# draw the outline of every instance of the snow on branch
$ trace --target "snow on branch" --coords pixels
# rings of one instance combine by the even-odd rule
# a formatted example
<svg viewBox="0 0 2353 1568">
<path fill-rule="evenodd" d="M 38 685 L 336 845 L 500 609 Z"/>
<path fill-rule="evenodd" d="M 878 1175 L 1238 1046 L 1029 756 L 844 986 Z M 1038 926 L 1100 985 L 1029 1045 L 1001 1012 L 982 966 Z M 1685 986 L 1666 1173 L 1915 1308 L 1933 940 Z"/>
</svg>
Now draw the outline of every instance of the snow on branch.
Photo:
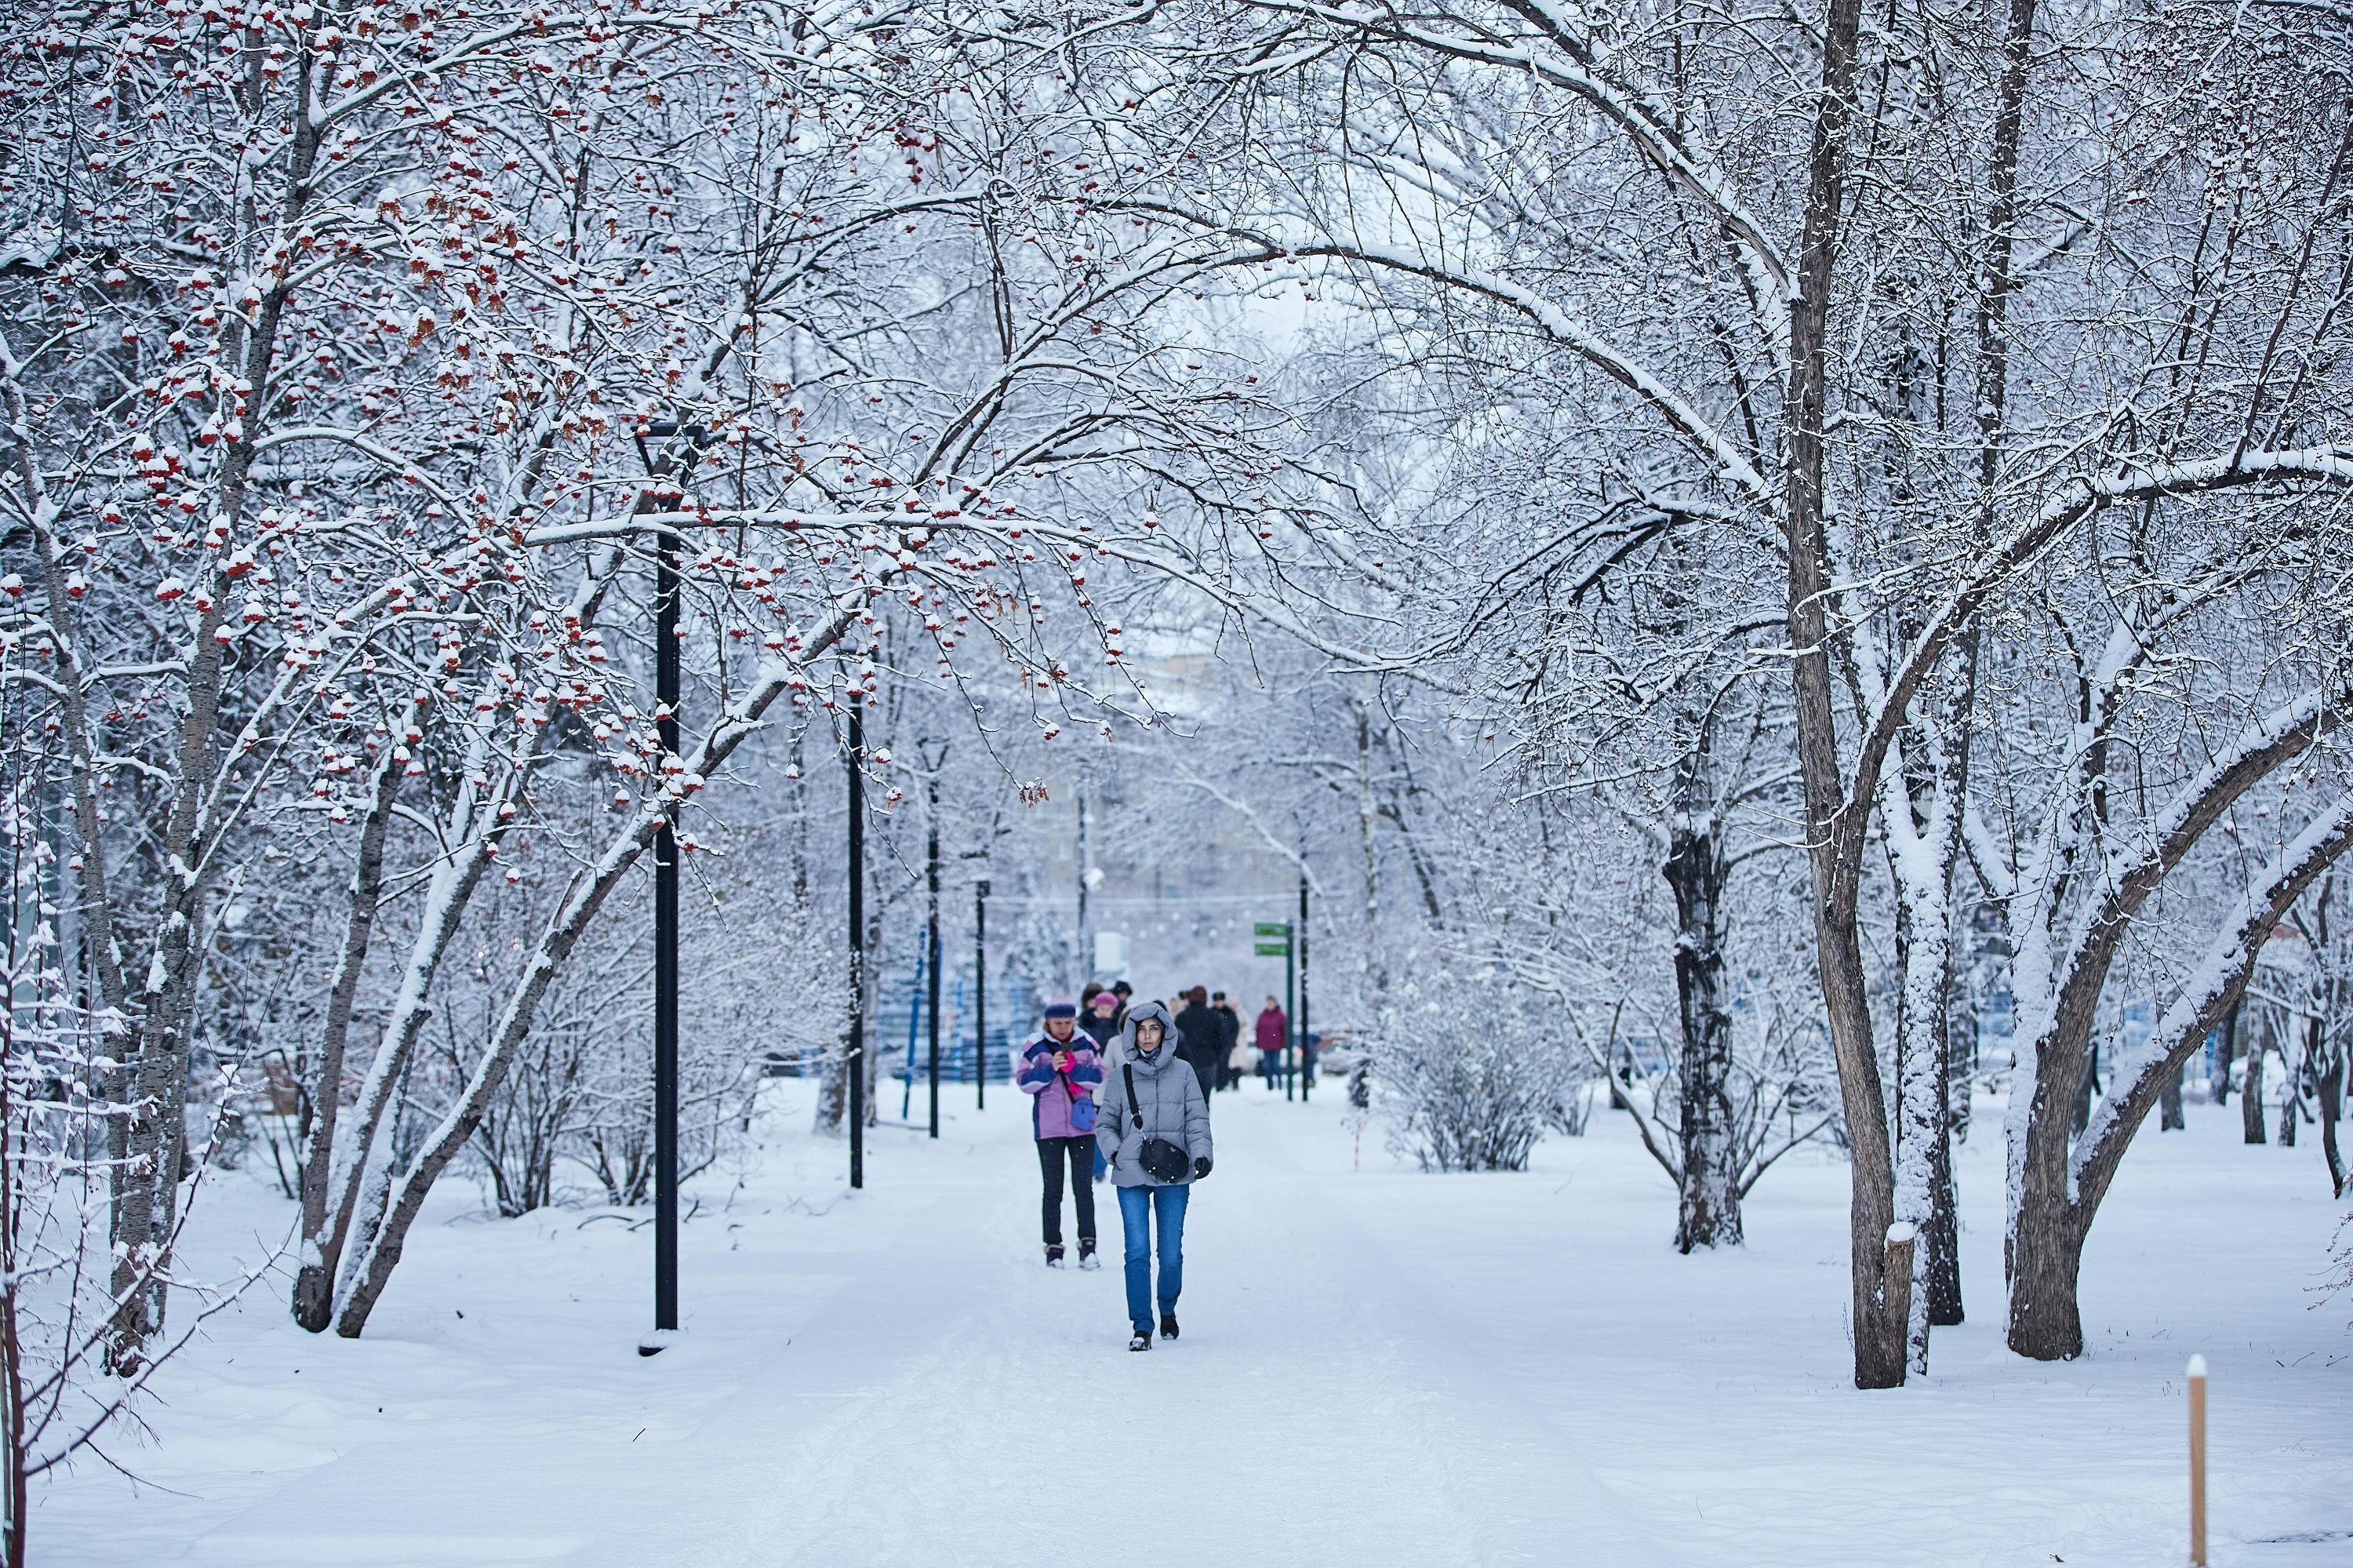
<svg viewBox="0 0 2353 1568">
<path fill-rule="evenodd" d="M 2110 505 L 2285 482 L 2307 482 L 2334 486 L 2353 485 L 2353 446 L 2332 444 L 2299 449 L 2230 452 L 2180 462 L 2151 464 L 2130 460 L 2103 474 L 2075 476 L 1983 556 L 1927 619 L 1875 707 L 1858 752 L 1846 802 L 1846 817 L 1860 821 L 1862 806 L 1873 798 L 1892 742 L 1907 721 L 1908 708 L 1955 640 L 1994 594 L 2081 521 Z"/>
<path fill-rule="evenodd" d="M 2096 1208 L 2132 1136 L 2157 1099 L 2164 1083 L 2220 1022 L 2244 986 L 2261 948 L 2297 897 L 2353 843 L 2353 795 L 2339 795 L 2248 883 L 2234 907 L 2210 940 L 2205 952 L 2147 1040 L 2118 1060 L 2112 1081 L 2076 1142 L 2069 1161 L 2070 1198 L 2081 1210 Z"/>
</svg>

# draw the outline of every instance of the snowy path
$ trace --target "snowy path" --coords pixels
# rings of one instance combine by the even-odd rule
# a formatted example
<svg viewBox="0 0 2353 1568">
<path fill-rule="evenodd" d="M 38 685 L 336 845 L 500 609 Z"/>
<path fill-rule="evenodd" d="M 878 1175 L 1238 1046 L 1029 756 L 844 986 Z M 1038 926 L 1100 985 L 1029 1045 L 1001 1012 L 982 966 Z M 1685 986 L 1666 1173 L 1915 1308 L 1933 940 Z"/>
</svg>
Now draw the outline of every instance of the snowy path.
<svg viewBox="0 0 2353 1568">
<path fill-rule="evenodd" d="M 525 1454 L 507 1433 L 475 1442 L 373 1446 L 321 1468 L 210 1533 L 192 1554 L 195 1561 L 748 1564 L 862 1563 L 1009 1563 L 1029 1560 L 1040 1540 L 1107 1531 L 1124 1497 L 1142 1518 L 1172 1520 L 1174 1533 L 1149 1554 L 1176 1562 L 1397 1562 L 1430 1566 L 1555 1562 L 1561 1541 L 1588 1542 L 1594 1563 L 1669 1562 L 1590 1475 L 1580 1454 L 1515 1394 L 1513 1361 L 1418 1296 L 1286 1152 L 1282 1106 L 1246 1099 L 1219 1107 L 1226 1160 L 1192 1211 L 1184 1340 L 1139 1357 L 1126 1351 L 1117 1270 L 1051 1272 L 1036 1261 L 1033 1161 L 976 1179 L 1029 1150 L 992 1139 L 956 1161 L 906 1159 L 903 1131 L 881 1129 L 876 1175 L 870 1253 L 772 1255 L 772 1267 L 831 1282 L 765 1333 L 691 1341 L 646 1369 L 652 1377 L 737 1382 L 719 1407 L 632 1440 L 631 1417 L 534 1435 Z M 1105 1240 L 1115 1250 L 1118 1222 L 1105 1189 Z"/>
<path fill-rule="evenodd" d="M 686 1341 L 650 1361 L 629 1352 L 644 1296 L 645 1237 L 575 1213 L 428 1226 L 365 1341 L 309 1340 L 258 1297 L 174 1374 L 156 1447 L 123 1456 L 156 1486 L 130 1502 L 120 1479 L 85 1467 L 40 1508 L 57 1563 L 364 1564 L 998 1565 L 1103 1553 L 1127 1535 L 1138 1558 L 1180 1564 L 1388 1565 L 2143 1563 L 2176 1534 L 2177 1318 L 2185 1319 L 2242 1380 L 2218 1409 L 2218 1443 L 2239 1461 L 2217 1484 L 2226 1563 L 2353 1563 L 2339 1444 L 2353 1383 L 2342 1328 L 2305 1311 L 2277 1242 L 2227 1237 L 2195 1289 L 2094 1293 L 2096 1357 L 2071 1369 L 2031 1368 L 1997 1349 L 1989 1148 L 1970 1150 L 1971 1274 L 1981 1320 L 1940 1337 L 1937 1376 L 1897 1396 L 1846 1389 L 1838 1251 L 1843 1171 L 1799 1167 L 1759 1193 L 1746 1254 L 1680 1259 L 1664 1246 L 1663 1184 L 1613 1127 L 1546 1149 L 1525 1177 L 1425 1178 L 1369 1148 L 1358 1172 L 1335 1106 L 1290 1107 L 1254 1089 L 1219 1100 L 1219 1171 L 1195 1196 L 1180 1343 L 1127 1354 L 1117 1271 L 1050 1273 L 1036 1260 L 1035 1166 L 1018 1105 L 957 1113 L 938 1146 L 898 1127 L 877 1129 L 869 1191 L 844 1199 L 827 1147 L 787 1136 L 731 1200 L 716 1182 L 685 1236 Z M 2200 1143 L 2159 1150 L 2147 1218 L 2117 1223 L 2117 1246 L 2141 1260 L 2183 1192 L 2272 1206 L 2300 1244 L 2327 1220 L 2286 1153 Z M 2234 1191 L 2174 1157 L 2226 1160 Z"/>
</svg>

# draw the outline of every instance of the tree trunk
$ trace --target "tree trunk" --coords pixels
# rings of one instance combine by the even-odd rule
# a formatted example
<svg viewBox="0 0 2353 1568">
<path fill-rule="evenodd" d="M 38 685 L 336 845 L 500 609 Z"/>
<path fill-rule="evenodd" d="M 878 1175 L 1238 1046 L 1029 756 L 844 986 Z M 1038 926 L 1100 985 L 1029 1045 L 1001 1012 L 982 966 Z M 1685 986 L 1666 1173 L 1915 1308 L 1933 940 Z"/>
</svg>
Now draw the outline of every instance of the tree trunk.
<svg viewBox="0 0 2353 1568">
<path fill-rule="evenodd" d="M 812 1130 L 820 1137 L 840 1133 L 846 1117 L 849 1082 L 846 1047 L 844 1051 L 828 1053 L 816 1099 Z"/>
<path fill-rule="evenodd" d="M 1926 1372 L 1929 1342 L 1931 1294 L 1926 1277 L 1931 1250 L 1921 1243 L 1934 1223 L 1936 1171 L 1940 1148 L 1949 1169 L 1943 1041 L 1949 923 L 1941 891 L 1949 875 L 1949 838 L 1934 826 L 1926 843 L 1936 866 L 1925 884 L 1897 868 L 1897 957 L 1903 976 L 1895 1025 L 1896 1107 L 1894 1121 L 1893 1210 L 1897 1224 L 1911 1226 L 1915 1244 L 1902 1252 L 1914 1272 L 1903 1294 L 1909 1308 L 1905 1330 L 1910 1369 Z M 1897 799 L 1889 803 L 1910 818 L 1913 807 Z"/>
<path fill-rule="evenodd" d="M 1677 768 L 1676 799 L 1663 874 L 1676 899 L 1677 930 L 1674 962 L 1683 1038 L 1681 1059 L 1681 1184 L 1675 1245 L 1680 1252 L 1740 1244 L 1743 1240 L 1736 1132 L 1729 1095 L 1731 1029 L 1723 994 L 1725 892 L 1729 874 L 1712 770 L 1712 718 L 1698 717 L 1694 744 Z"/>
<path fill-rule="evenodd" d="M 2068 1186 L 2071 1107 L 2084 1073 L 2081 1047 L 2071 1043 L 2088 1035 L 2097 995 L 2085 999 L 2083 989 L 2063 995 L 2053 1018 L 2026 1037 L 2015 1082 L 2010 1129 L 2011 1183 L 2005 1245 L 2008 1304 L 2007 1342 L 2014 1352 L 2037 1360 L 2073 1359 L 2083 1350 L 2075 1277 L 2082 1247 Z"/>
<path fill-rule="evenodd" d="M 387 1199 L 395 1157 L 379 1138 L 385 1116 L 394 1104 L 414 1055 L 415 1044 L 432 1015 L 430 995 L 441 963 L 459 931 L 464 910 L 491 863 L 485 846 L 504 830 L 491 827 L 489 838 L 473 837 L 472 811 L 463 796 L 451 810 L 452 840 L 462 846 L 437 865 L 425 895 L 423 913 L 391 1012 L 342 1139 L 332 1152 L 330 1185 L 335 1198 L 322 1235 L 308 1239 L 294 1290 L 295 1320 L 312 1332 L 323 1331 L 331 1319 L 348 1245 L 354 1236 L 364 1237 L 375 1228 Z M 481 819 L 495 822 L 495 807 L 509 798 L 518 776 L 511 773 L 501 792 L 480 809 Z"/>
<path fill-rule="evenodd" d="M 1356 752 L 1357 815 L 1366 904 L 1364 957 L 1367 965 L 1377 1017 L 1388 985 L 1381 925 L 1381 887 L 1377 835 L 1378 814 L 1371 768 L 1372 754 L 1369 698 L 1354 702 Z"/>
<path fill-rule="evenodd" d="M 380 1177 L 371 1171 L 362 1204 L 369 1224 L 354 1225 L 352 1234 L 357 1245 L 343 1271 L 335 1316 L 335 1331 L 344 1338 L 358 1338 L 402 1255 L 406 1234 L 439 1172 L 474 1134 L 530 1029 L 545 991 L 611 893 L 653 840 L 658 818 L 649 818 L 606 849 L 592 874 L 577 883 L 543 934 L 499 1020 L 488 1050 L 470 1074 L 459 1100 L 431 1130 L 416 1158 L 396 1183 L 388 1165 Z"/>
<path fill-rule="evenodd" d="M 332 1167 L 349 1028 L 383 888 L 382 867 L 393 802 L 406 769 L 387 747 L 380 762 L 356 859 L 343 949 L 331 986 L 327 1012 L 310 1091 L 310 1117 L 298 1172 L 301 1246 L 290 1307 L 296 1321 L 314 1333 L 325 1328 L 332 1302 L 333 1269 L 323 1253 L 333 1187 Z M 407 717 L 413 724 L 417 709 L 412 704 Z"/>
<path fill-rule="evenodd" d="M 2183 1130 L 2187 1128 L 2183 1105 L 2183 1087 L 2186 1066 L 2176 1069 L 2159 1097 L 2159 1131 Z"/>
<path fill-rule="evenodd" d="M 2084 1351 L 2078 1290 L 2083 1236 L 2073 1210 L 2059 1194 L 2038 1193 L 2039 1200 L 2021 1213 L 2013 1223 L 2010 1238 L 2010 1282 L 2007 1341 L 2013 1352 L 2040 1361 L 2073 1360 Z"/>
<path fill-rule="evenodd" d="M 2284 1035 L 2281 1041 L 2282 1085 L 2278 1140 L 2281 1148 L 2295 1147 L 2306 1083 L 2310 1071 L 2313 1056 L 2310 1041 L 2317 1028 L 2317 1020 L 2307 1020 L 2306 1028 L 2297 1043 L 2295 1059 L 2291 1063 L 2289 1056 L 2290 1037 Z"/>
<path fill-rule="evenodd" d="M 185 1139 L 185 1114 L 195 991 L 203 969 L 205 906 L 219 858 L 211 853 L 234 812 L 212 811 L 226 668 L 223 646 L 214 634 L 227 620 L 230 580 L 225 559 L 210 568 L 211 608 L 199 615 L 187 645 L 184 712 L 179 721 L 173 786 L 157 837 L 159 859 L 169 869 L 154 946 L 144 981 L 137 1048 L 129 1071 L 132 1113 L 127 1118 L 112 1177 L 113 1311 L 107 1362 L 119 1376 L 131 1377 L 146 1366 L 149 1344 L 164 1333 L 169 1255 L 176 1226 Z M 265 288 L 249 326 L 223 333 L 222 359 L 241 360 L 258 438 L 270 403 L 278 338 L 290 290 L 282 273 Z M 295 227 L 311 196 L 321 131 L 310 110 L 305 75 L 286 152 L 286 183 L 277 216 L 281 233 Z M 216 526 L 230 527 L 241 521 L 256 441 L 237 442 L 225 456 L 211 504 Z M 46 576 L 55 577 L 47 527 L 37 530 Z M 85 834 L 85 859 L 94 863 L 103 856 L 103 843 Z"/>
<path fill-rule="evenodd" d="M 1956 1094 L 1965 1099 L 1969 1091 L 1969 1079 L 1962 1075 L 1957 1091 L 1954 1068 L 1955 1039 L 1950 1008 L 1941 1013 L 1939 1078 L 1943 1095 L 1942 1111 L 1930 1150 L 1931 1202 L 1927 1227 L 1922 1239 L 1927 1253 L 1923 1276 L 1926 1295 L 1926 1320 L 1933 1327 L 1952 1327 L 1965 1322 L 1958 1247 L 1957 1192 L 1953 1165 Z M 1949 946 L 1946 961 L 1948 991 L 1951 966 Z"/>
<path fill-rule="evenodd" d="M 2264 1105 L 2263 1085 L 2264 1064 L 2270 1044 L 2270 1031 L 2267 1022 L 2259 1021 L 2245 1053 L 2245 1071 L 2242 1105 L 2243 1142 L 2248 1145 L 2261 1145 L 2268 1142 L 2263 1118 Z"/>
<path fill-rule="evenodd" d="M 2232 1075 L 2240 1022 L 2240 1007 L 2234 1004 L 2217 1031 L 2213 1072 L 2210 1079 L 2210 1090 L 2215 1104 L 2227 1105 L 2232 1086 Z"/>
<path fill-rule="evenodd" d="M 2016 1352 L 2042 1360 L 2080 1355 L 2082 1338 L 2077 1293 L 2083 1240 L 2136 1131 L 2154 1107 L 2166 1079 L 2181 1067 L 2242 997 L 2265 939 L 2309 885 L 2353 844 L 2353 798 L 2340 796 L 2316 816 L 2250 888 L 2237 915 L 2218 931 L 2192 972 L 2203 980 L 2169 1007 L 2151 1038 L 2158 1044 L 2116 1064 L 2116 1080 L 2096 1108 L 2079 1149 L 2067 1134 L 2059 1108 L 2069 1086 L 2067 1070 L 2096 1016 L 2113 944 L 2089 948 L 2101 961 L 2073 965 L 2049 1014 L 2029 1035 L 2021 1057 L 2028 1099 L 2013 1102 L 2010 1148 L 2013 1179 L 2008 1255 L 2010 1278 L 2009 1343 Z M 2137 904 L 2126 904 L 2121 916 L 2127 920 Z"/>
<path fill-rule="evenodd" d="M 2337 1137 L 2337 1124 L 2341 1117 L 2347 1056 L 2341 1045 L 2316 1052 L 2315 1084 L 2322 1149 L 2334 1195 L 2343 1196 L 2348 1188 L 2348 1174 L 2341 1156 Z"/>
<path fill-rule="evenodd" d="M 1847 801 L 1838 744 L 1827 600 L 1831 589 L 1824 500 L 1828 323 L 1850 127 L 1861 0 L 1829 0 L 1821 36 L 1822 74 L 1810 149 L 1807 198 L 1799 238 L 1798 289 L 1790 305 L 1790 380 L 1784 410 L 1784 517 L 1791 679 L 1820 974 L 1828 1027 L 1838 1065 L 1851 1152 L 1850 1256 L 1855 1382 L 1860 1388 L 1900 1387 L 1905 1377 L 1905 1323 L 1893 1315 L 1883 1274 L 1885 1239 L 1894 1203 L 1884 1095 L 1878 1069 L 1857 922 L 1863 837 Z"/>
</svg>

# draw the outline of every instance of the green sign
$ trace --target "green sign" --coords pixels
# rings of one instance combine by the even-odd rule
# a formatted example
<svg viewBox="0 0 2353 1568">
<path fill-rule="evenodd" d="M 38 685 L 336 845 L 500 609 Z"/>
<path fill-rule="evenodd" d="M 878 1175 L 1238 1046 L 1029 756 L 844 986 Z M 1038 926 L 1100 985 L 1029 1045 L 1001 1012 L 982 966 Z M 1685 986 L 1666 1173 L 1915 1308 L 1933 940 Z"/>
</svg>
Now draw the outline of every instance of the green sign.
<svg viewBox="0 0 2353 1568">
<path fill-rule="evenodd" d="M 1260 941 L 1255 944 L 1254 950 L 1256 956 L 1266 957 L 1288 957 L 1292 951 L 1288 941 Z"/>
<path fill-rule="evenodd" d="M 1285 923 L 1275 923 L 1261 922 L 1254 925 L 1253 935 L 1259 938 L 1288 938 L 1292 933 L 1292 927 Z"/>
</svg>

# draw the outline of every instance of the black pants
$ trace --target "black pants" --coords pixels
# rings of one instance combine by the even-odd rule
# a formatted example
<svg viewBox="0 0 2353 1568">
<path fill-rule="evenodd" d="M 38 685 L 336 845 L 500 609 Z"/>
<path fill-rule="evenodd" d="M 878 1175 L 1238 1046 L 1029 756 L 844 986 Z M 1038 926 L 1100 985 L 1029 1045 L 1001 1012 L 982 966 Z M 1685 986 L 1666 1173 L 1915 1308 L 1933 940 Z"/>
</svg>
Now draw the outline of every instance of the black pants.
<svg viewBox="0 0 2353 1568">
<path fill-rule="evenodd" d="M 1092 1173 L 1095 1140 L 1092 1136 L 1040 1139 L 1037 1142 L 1043 1180 L 1043 1240 L 1047 1245 L 1059 1247 L 1063 1244 L 1060 1218 L 1066 1163 L 1074 1194 L 1079 1238 L 1082 1244 L 1092 1244 L 1096 1238 Z"/>
</svg>

